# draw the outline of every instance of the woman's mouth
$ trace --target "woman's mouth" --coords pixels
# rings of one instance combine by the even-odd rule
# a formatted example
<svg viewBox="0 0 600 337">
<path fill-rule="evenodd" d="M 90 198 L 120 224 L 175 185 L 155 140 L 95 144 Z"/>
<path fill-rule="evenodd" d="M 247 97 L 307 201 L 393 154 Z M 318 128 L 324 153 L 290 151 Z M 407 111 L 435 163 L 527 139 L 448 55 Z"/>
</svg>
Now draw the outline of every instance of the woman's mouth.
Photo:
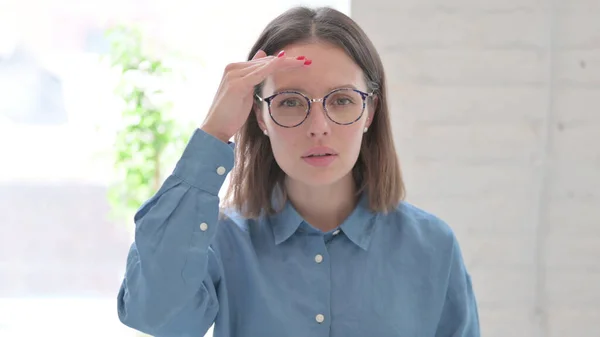
<svg viewBox="0 0 600 337">
<path fill-rule="evenodd" d="M 337 154 L 329 153 L 319 153 L 317 154 L 311 154 L 307 156 L 302 157 L 303 160 L 307 163 L 312 166 L 319 167 L 326 167 L 332 164 L 337 158 Z"/>
</svg>

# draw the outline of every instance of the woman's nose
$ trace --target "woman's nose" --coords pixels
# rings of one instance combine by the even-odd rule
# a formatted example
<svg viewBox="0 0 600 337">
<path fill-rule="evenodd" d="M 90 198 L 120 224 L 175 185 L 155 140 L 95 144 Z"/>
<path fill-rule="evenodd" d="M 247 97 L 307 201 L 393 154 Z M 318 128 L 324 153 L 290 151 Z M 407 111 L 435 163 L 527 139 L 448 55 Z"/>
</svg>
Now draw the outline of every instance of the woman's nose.
<svg viewBox="0 0 600 337">
<path fill-rule="evenodd" d="M 312 104 L 310 113 L 307 121 L 309 126 L 308 129 L 308 137 L 315 137 L 327 135 L 330 133 L 330 126 L 328 118 L 322 104 L 319 102 Z"/>
</svg>

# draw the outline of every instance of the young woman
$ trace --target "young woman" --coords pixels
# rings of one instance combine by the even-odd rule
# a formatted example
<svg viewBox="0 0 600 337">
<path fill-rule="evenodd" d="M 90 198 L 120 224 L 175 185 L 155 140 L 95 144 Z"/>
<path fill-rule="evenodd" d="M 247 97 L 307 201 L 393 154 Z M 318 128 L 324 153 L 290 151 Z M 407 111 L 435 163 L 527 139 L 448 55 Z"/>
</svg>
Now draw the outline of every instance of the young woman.
<svg viewBox="0 0 600 337">
<path fill-rule="evenodd" d="M 126 273 L 118 297 L 118 314 L 124 325 L 155 336 L 203 336 L 213 323 L 215 337 L 239 337 L 328 336 L 338 337 L 392 336 L 471 337 L 480 336 L 477 306 L 470 279 L 453 230 L 439 218 L 403 201 L 404 188 L 392 137 L 383 67 L 375 48 L 357 24 L 340 12 L 327 8 L 315 10 L 299 7 L 284 12 L 267 26 L 250 52 L 248 61 L 228 65 L 212 106 L 202 126 L 195 131 L 172 174 L 157 193 L 141 207 L 135 216 L 136 234 L 128 256 Z M 228 172 L 232 174 L 226 207 L 220 208 L 218 193 Z M 235 144 L 228 142 L 235 135 Z"/>
</svg>

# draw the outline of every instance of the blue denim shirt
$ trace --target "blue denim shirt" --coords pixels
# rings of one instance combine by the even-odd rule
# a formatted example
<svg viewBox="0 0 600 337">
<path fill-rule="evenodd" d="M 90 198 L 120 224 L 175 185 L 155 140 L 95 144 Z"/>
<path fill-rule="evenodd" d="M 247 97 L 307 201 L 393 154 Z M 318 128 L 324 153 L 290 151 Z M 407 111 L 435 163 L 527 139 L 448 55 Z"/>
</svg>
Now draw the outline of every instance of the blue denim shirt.
<svg viewBox="0 0 600 337">
<path fill-rule="evenodd" d="M 127 259 L 126 272 L 118 296 L 118 316 L 125 325 L 155 336 L 203 336 L 214 322 L 214 337 L 364 337 L 368 336 L 445 337 L 480 337 L 478 311 L 470 276 L 465 267 L 457 239 L 449 226 L 437 217 L 405 202 L 386 215 L 369 211 L 364 196 L 351 215 L 334 231 L 323 233 L 304 221 L 289 202 L 280 213 L 255 220 L 245 219 L 231 210 L 220 216 L 218 192 L 234 163 L 232 147 L 197 129 L 174 170 L 157 193 L 141 207 L 135 215 L 136 231 Z"/>
</svg>

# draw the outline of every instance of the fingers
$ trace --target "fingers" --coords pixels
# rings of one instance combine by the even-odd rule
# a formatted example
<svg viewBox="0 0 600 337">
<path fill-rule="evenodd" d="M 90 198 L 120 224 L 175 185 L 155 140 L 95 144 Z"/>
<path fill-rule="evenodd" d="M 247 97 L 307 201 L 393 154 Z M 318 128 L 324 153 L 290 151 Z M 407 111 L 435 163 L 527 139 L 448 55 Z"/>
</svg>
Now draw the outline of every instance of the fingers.
<svg viewBox="0 0 600 337">
<path fill-rule="evenodd" d="M 262 50 L 258 50 L 255 54 L 251 60 L 243 62 L 237 62 L 229 64 L 226 68 L 226 70 L 233 71 L 246 68 L 250 65 L 257 63 L 263 63 L 270 60 L 274 58 L 274 56 L 269 56 Z"/>
<path fill-rule="evenodd" d="M 270 62 L 275 59 L 272 57 L 266 57 L 264 58 L 258 59 L 251 61 L 240 63 L 231 64 L 228 66 L 229 70 L 226 70 L 226 77 L 234 79 L 235 78 L 239 78 L 243 77 L 266 64 Z"/>
<path fill-rule="evenodd" d="M 277 71 L 302 67 L 306 64 L 306 60 L 302 59 L 287 57 L 283 57 L 279 58 L 275 58 L 265 63 L 252 67 L 252 69 L 248 69 L 247 74 L 243 76 L 244 80 L 250 85 L 254 86 L 260 83 L 268 76 L 273 73 Z"/>
<path fill-rule="evenodd" d="M 263 63 L 268 61 L 274 57 L 270 56 L 272 57 L 267 56 L 265 52 L 261 50 L 258 50 L 250 61 L 240 62 L 236 62 L 228 64 L 225 68 L 225 74 L 226 74 L 237 71 L 237 70 L 242 69 L 248 68 L 251 65 L 258 63 Z"/>
<path fill-rule="evenodd" d="M 274 72 L 288 70 L 310 65 L 311 61 L 302 56 L 298 57 L 286 57 L 282 50 L 277 56 L 268 56 L 263 50 L 258 50 L 250 61 L 234 63 L 227 65 L 221 84 L 222 85 L 231 81 L 237 82 L 241 87 L 250 88 L 262 82 L 268 76 Z"/>
<path fill-rule="evenodd" d="M 241 69 L 245 69 L 254 64 L 259 63 L 261 64 L 276 59 L 278 55 L 274 55 L 268 56 L 263 50 L 259 50 L 255 54 L 251 60 L 243 62 L 237 62 L 228 64 L 224 71 L 231 72 L 236 71 Z"/>
<path fill-rule="evenodd" d="M 259 49 L 256 53 L 252 59 L 253 60 L 263 58 L 267 56 L 267 55 L 264 51 Z"/>
<path fill-rule="evenodd" d="M 243 68 L 238 69 L 232 72 L 231 75 L 232 78 L 239 78 L 243 77 L 256 70 L 262 67 L 270 61 L 272 60 L 270 58 L 269 60 L 265 60 L 261 62 L 249 63 Z"/>
</svg>

